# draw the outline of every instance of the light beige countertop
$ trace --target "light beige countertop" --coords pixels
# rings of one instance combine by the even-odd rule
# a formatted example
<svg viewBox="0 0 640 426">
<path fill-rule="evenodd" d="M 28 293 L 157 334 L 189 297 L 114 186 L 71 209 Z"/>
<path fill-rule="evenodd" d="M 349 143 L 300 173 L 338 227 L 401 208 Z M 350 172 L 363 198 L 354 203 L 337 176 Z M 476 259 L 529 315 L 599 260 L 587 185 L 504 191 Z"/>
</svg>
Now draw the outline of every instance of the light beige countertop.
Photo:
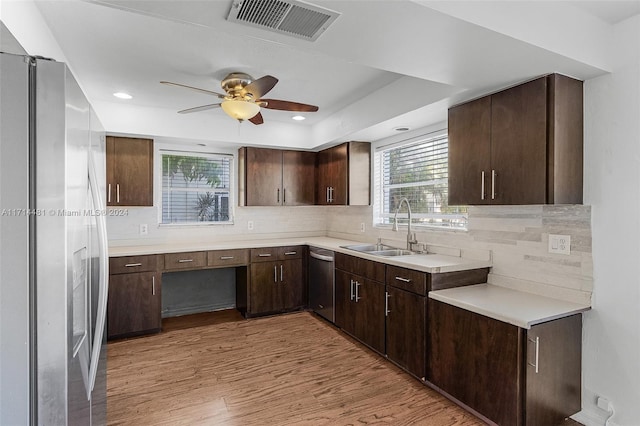
<svg viewBox="0 0 640 426">
<path fill-rule="evenodd" d="M 217 242 L 171 243 L 147 245 L 125 246 L 114 246 L 109 248 L 109 257 L 129 256 L 197 251 L 218 250 L 245 248 L 255 248 L 296 245 L 307 245 L 326 249 L 383 263 L 412 269 L 430 273 L 442 273 L 490 267 L 492 261 L 440 254 L 415 254 L 406 256 L 386 257 L 359 252 L 345 248 L 341 246 L 356 244 L 362 244 L 362 242 L 326 237 L 306 237 L 302 238 L 284 238 L 272 239 L 231 241 Z"/>
<path fill-rule="evenodd" d="M 433 291 L 429 293 L 429 298 L 436 300 L 473 312 L 523 328 L 528 329 L 537 324 L 560 318 L 589 310 L 590 306 L 573 303 L 489 284 L 479 284 L 469 286 Z"/>
</svg>

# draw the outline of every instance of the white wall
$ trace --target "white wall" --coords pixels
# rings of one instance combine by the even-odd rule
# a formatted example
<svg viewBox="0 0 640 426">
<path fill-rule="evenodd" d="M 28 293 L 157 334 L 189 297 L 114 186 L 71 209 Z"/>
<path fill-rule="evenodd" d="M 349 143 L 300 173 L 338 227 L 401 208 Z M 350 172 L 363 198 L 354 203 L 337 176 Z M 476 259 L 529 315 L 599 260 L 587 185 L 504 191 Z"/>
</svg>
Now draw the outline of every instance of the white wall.
<svg viewBox="0 0 640 426">
<path fill-rule="evenodd" d="M 583 422 L 590 424 L 603 424 L 602 418 L 607 414 L 595 406 L 596 396 L 603 396 L 611 401 L 616 412 L 608 425 L 640 426 L 640 221 L 639 217 L 640 209 L 640 15 L 615 26 L 614 39 L 610 48 L 614 56 L 611 74 L 589 80 L 585 85 L 585 203 L 592 205 L 594 281 L 593 310 L 584 316 L 583 381 Z"/>
</svg>

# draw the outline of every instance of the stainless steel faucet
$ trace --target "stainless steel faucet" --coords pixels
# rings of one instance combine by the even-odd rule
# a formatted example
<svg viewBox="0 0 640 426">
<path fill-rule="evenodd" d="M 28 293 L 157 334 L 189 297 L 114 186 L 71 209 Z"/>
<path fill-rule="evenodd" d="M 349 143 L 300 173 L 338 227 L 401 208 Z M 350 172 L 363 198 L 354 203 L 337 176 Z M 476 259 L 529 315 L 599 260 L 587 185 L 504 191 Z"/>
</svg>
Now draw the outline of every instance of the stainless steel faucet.
<svg viewBox="0 0 640 426">
<path fill-rule="evenodd" d="M 408 222 L 407 243 L 407 250 L 412 251 L 412 245 L 418 243 L 415 233 L 412 234 L 411 229 L 412 214 L 409 202 L 407 198 L 402 198 L 399 203 L 394 216 L 394 220 L 393 231 L 398 231 L 398 225 L 397 216 L 401 206 L 403 202 L 406 203 L 408 211 Z"/>
</svg>

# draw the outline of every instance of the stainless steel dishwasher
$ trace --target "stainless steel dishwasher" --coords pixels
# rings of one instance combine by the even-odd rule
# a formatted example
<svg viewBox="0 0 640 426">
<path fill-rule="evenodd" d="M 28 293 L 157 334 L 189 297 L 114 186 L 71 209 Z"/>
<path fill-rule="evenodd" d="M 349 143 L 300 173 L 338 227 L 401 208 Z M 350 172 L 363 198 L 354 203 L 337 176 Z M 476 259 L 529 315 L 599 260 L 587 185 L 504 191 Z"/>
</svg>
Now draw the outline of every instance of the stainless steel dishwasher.
<svg viewBox="0 0 640 426">
<path fill-rule="evenodd" d="M 334 312 L 335 300 L 334 252 L 329 250 L 314 247 L 310 247 L 309 252 L 309 298 L 310 306 L 315 312 L 333 323 L 335 322 L 335 310 Z"/>
</svg>

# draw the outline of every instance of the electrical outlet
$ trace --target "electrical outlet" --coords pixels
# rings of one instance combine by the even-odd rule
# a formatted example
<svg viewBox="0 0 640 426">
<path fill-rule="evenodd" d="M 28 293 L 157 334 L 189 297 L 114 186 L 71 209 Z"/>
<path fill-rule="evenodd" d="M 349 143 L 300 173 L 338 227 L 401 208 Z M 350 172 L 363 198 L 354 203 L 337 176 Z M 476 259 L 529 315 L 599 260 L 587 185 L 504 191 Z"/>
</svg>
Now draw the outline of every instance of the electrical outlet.
<svg viewBox="0 0 640 426">
<path fill-rule="evenodd" d="M 253 230 L 254 228 L 254 222 L 252 221 L 248 221 L 247 224 L 247 229 L 249 230 Z"/>
<path fill-rule="evenodd" d="M 610 401 L 607 399 L 603 397 L 598 397 L 597 400 L 597 406 L 601 409 L 605 411 L 610 412 L 612 411 L 612 407 Z"/>
<path fill-rule="evenodd" d="M 148 233 L 148 225 L 146 224 L 140 224 L 139 227 L 139 231 L 140 235 L 147 235 Z"/>
<path fill-rule="evenodd" d="M 549 234 L 548 251 L 550 253 L 559 254 L 570 255 L 571 236 L 567 235 L 561 235 Z"/>
<path fill-rule="evenodd" d="M 360 224 L 360 232 L 365 232 L 365 223 L 363 222 L 361 223 Z"/>
</svg>

